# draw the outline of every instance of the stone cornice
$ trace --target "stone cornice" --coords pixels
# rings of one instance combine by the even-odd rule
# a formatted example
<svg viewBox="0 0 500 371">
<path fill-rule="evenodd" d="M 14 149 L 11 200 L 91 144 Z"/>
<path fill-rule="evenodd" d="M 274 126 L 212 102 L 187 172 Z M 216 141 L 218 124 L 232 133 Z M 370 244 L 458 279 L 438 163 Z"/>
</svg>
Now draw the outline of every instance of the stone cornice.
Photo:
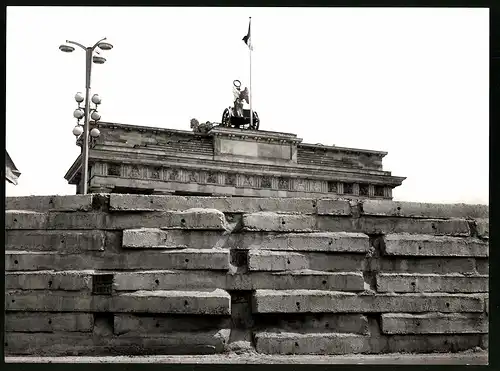
<svg viewBox="0 0 500 371">
<path fill-rule="evenodd" d="M 302 143 L 298 145 L 299 149 L 303 148 L 306 149 L 323 150 L 326 152 L 336 152 L 351 153 L 355 155 L 367 154 L 377 156 L 381 158 L 385 157 L 389 152 L 371 150 L 350 148 L 346 147 L 330 146 L 319 144 L 314 144 Z"/>
<path fill-rule="evenodd" d="M 292 143 L 297 144 L 303 140 L 294 134 L 274 132 L 245 130 L 232 128 L 221 127 L 215 127 L 209 131 L 209 135 L 216 137 L 222 137 L 230 139 L 265 142 L 284 143 Z"/>
</svg>

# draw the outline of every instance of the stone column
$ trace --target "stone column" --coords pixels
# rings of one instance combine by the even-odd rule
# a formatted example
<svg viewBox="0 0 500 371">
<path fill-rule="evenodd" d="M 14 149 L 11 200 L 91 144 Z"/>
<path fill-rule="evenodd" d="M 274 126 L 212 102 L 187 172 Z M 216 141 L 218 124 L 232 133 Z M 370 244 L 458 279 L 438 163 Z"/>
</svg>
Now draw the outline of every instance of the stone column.
<svg viewBox="0 0 500 371">
<path fill-rule="evenodd" d="M 370 197 L 374 197 L 375 195 L 375 186 L 373 184 L 369 184 L 368 187 L 368 196 Z"/>
<path fill-rule="evenodd" d="M 359 183 L 353 183 L 353 195 L 359 195 Z"/>
</svg>

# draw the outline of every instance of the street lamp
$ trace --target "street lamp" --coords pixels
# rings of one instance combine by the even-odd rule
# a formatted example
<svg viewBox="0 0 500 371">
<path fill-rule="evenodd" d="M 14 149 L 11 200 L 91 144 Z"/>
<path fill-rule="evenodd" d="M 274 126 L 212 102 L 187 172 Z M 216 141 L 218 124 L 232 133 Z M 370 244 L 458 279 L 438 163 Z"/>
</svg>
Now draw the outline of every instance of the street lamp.
<svg viewBox="0 0 500 371">
<path fill-rule="evenodd" d="M 92 133 L 89 133 L 89 123 L 91 117 L 89 95 L 90 95 L 91 71 L 92 62 L 99 64 L 105 63 L 106 59 L 98 55 L 94 55 L 94 51 L 99 54 L 98 50 L 95 49 L 98 47 L 102 50 L 110 50 L 114 47 L 112 45 L 103 41 L 107 38 L 103 38 L 96 43 L 91 47 L 86 47 L 79 43 L 67 40 L 66 43 L 76 45 L 80 47 L 86 51 L 86 82 L 85 105 L 84 113 L 81 109 L 79 104 L 78 109 L 74 111 L 73 116 L 79 120 L 84 117 L 85 118 L 82 132 L 80 132 L 79 125 L 73 129 L 73 134 L 76 136 L 80 136 L 83 132 L 84 138 L 82 160 L 82 170 L 83 184 L 82 193 L 87 195 L 88 181 L 88 166 L 89 144 L 89 135 L 95 138 L 95 137 L 99 136 L 99 129 L 92 129 Z M 59 48 L 62 52 L 69 53 L 73 52 L 76 49 L 70 45 L 60 45 Z M 75 96 L 75 100 L 80 104 L 84 99 L 82 93 L 77 93 Z M 92 102 L 97 106 L 101 101 L 99 95 L 94 95 L 92 98 Z M 92 113 L 92 120 L 97 121 L 100 117 L 95 108 Z M 93 97 L 97 97 L 95 101 Z"/>
</svg>

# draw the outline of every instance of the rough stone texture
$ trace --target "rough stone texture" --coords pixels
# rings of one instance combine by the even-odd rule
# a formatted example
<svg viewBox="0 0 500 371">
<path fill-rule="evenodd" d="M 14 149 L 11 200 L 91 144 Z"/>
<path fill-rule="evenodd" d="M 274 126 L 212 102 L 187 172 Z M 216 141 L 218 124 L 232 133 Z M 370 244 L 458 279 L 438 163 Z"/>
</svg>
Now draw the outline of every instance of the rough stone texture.
<svg viewBox="0 0 500 371">
<path fill-rule="evenodd" d="M 71 291 L 92 290 L 92 276 L 95 271 L 74 270 L 76 271 L 42 271 L 20 272 L 5 272 L 5 289 L 11 289 L 36 290 L 62 290 Z"/>
<path fill-rule="evenodd" d="M 457 352 L 480 347 L 482 336 L 477 334 L 471 334 L 467 335 L 393 335 L 388 338 L 387 352 L 423 353 L 436 352 Z"/>
<path fill-rule="evenodd" d="M 253 299 L 253 310 L 257 313 L 315 313 L 356 312 L 360 313 L 377 312 L 477 312 L 484 312 L 484 303 L 481 298 L 463 294 L 402 294 L 398 295 L 384 294 L 373 295 L 365 294 L 358 295 L 353 293 L 331 291 L 313 290 L 256 290 Z"/>
<path fill-rule="evenodd" d="M 383 256 L 385 257 L 369 259 L 366 263 L 366 270 L 373 271 L 399 272 L 403 273 L 442 274 L 456 273 L 471 274 L 477 274 L 475 263 L 475 259 L 471 258 L 453 258 L 415 257 L 404 258 L 392 256 Z"/>
<path fill-rule="evenodd" d="M 224 249 L 212 250 L 207 249 L 203 250 L 183 249 L 158 252 L 150 252 L 136 251 L 125 254 L 85 255 L 60 255 L 53 252 L 40 252 L 6 251 L 5 256 L 5 271 L 34 270 L 48 270 L 59 269 L 63 270 L 78 269 L 114 269 L 118 270 L 143 269 L 196 269 L 227 270 L 229 266 L 229 251 Z"/>
<path fill-rule="evenodd" d="M 244 213 L 242 222 L 244 227 L 246 230 L 267 231 L 281 231 L 285 232 L 290 231 L 290 232 L 297 231 L 315 231 L 316 220 L 313 216 L 288 214 L 279 214 L 271 212 L 257 212 L 259 213 L 245 214 Z"/>
<path fill-rule="evenodd" d="M 395 292 L 399 293 L 412 292 L 442 292 L 465 293 L 488 292 L 488 276 L 467 276 L 459 274 L 442 275 L 436 274 L 418 274 L 390 273 L 382 273 L 377 275 L 377 292 Z"/>
<path fill-rule="evenodd" d="M 62 332 L 49 334 L 43 333 L 25 333 L 11 332 L 5 334 L 5 349 L 6 353 L 15 355 L 32 354 L 55 356 L 81 354 L 85 355 L 134 354 L 210 354 L 223 352 L 229 337 L 229 329 L 201 332 L 171 332 L 167 334 L 149 335 L 117 336 L 105 337 L 89 334 L 82 334 L 71 332 Z M 36 344 L 35 350 L 32 345 Z"/>
<path fill-rule="evenodd" d="M 264 234 L 249 234 L 248 238 L 244 238 L 242 242 L 243 247 L 247 249 L 278 250 L 281 251 L 313 251 L 336 252 L 366 253 L 369 249 L 369 239 L 367 235 L 359 233 L 332 232 L 330 233 L 293 233 L 262 235 Z"/>
<path fill-rule="evenodd" d="M 256 349 L 258 352 L 266 354 L 341 354 L 360 353 L 366 351 L 367 347 L 367 337 L 361 335 L 341 333 L 301 333 L 279 332 L 257 332 L 255 335 Z"/>
<path fill-rule="evenodd" d="M 363 215 L 388 216 L 423 218 L 488 218 L 489 212 L 488 206 L 484 205 L 456 204 L 438 204 L 407 202 L 400 202 L 385 200 L 364 200 L 361 202 Z"/>
<path fill-rule="evenodd" d="M 34 196 L 12 197 L 6 197 L 6 210 L 25 210 L 38 211 L 42 212 L 55 210 L 60 211 L 87 211 L 92 210 L 93 199 L 99 197 L 99 195 L 90 194 L 86 195 L 56 196 Z"/>
<path fill-rule="evenodd" d="M 252 271 L 287 271 L 308 269 L 308 259 L 304 254 L 292 252 L 286 252 L 259 250 L 250 250 L 248 254 L 248 268 Z"/>
<path fill-rule="evenodd" d="M 110 210 L 115 211 L 156 211 L 179 210 L 185 210 L 190 208 L 199 207 L 210 209 L 216 209 L 222 212 L 226 213 L 259 212 L 263 211 L 293 213 L 308 214 L 314 214 L 316 211 L 316 200 L 311 198 L 258 198 L 254 197 L 250 198 L 246 197 L 200 197 L 192 196 L 188 197 L 178 196 L 160 196 L 128 195 L 110 194 Z"/>
<path fill-rule="evenodd" d="M 92 332 L 94 325 L 94 318 L 93 314 L 85 313 L 45 313 L 41 312 L 37 313 L 21 312 L 7 312 L 5 315 L 5 332 L 57 332 L 62 331 L 71 332 Z"/>
<path fill-rule="evenodd" d="M 352 215 L 351 208 L 349 201 L 345 200 L 331 199 L 319 199 L 317 202 L 317 213 L 320 215 L 344 215 L 348 216 Z"/>
<path fill-rule="evenodd" d="M 140 229 L 129 229 L 123 231 L 123 235 L 122 246 L 126 248 L 181 248 L 186 246 L 175 241 L 175 237 L 178 237 L 179 232 L 182 233 L 182 231 L 168 231 L 157 228 L 144 228 Z M 174 241 L 172 241 L 171 232 L 174 232 L 172 237 L 174 237 Z"/>
<path fill-rule="evenodd" d="M 52 251 L 57 251 L 62 254 L 69 253 L 77 253 L 85 251 L 104 251 L 106 244 L 106 232 L 97 230 L 73 231 L 49 230 L 36 230 L 32 231 L 20 230 L 8 230 L 6 233 L 6 250 Z"/>
<path fill-rule="evenodd" d="M 484 257 L 488 257 L 488 244 L 477 239 L 442 236 L 416 235 L 400 234 L 390 234 L 385 236 L 385 246 L 384 253 L 389 255 L 410 256 L 461 256 Z"/>
<path fill-rule="evenodd" d="M 475 260 L 477 272 L 482 275 L 489 275 L 489 263 L 488 259 L 481 259 L 477 258 Z"/>
<path fill-rule="evenodd" d="M 488 333 L 488 320 L 483 314 L 467 313 L 452 313 L 448 314 L 438 313 L 414 314 L 404 313 L 392 313 L 390 314 L 382 314 L 381 318 L 382 330 L 386 334 L 453 334 L 468 333 Z"/>
<path fill-rule="evenodd" d="M 278 330 L 290 332 L 308 332 L 317 333 L 334 331 L 338 333 L 348 333 L 365 335 L 369 335 L 368 321 L 366 316 L 358 314 L 332 314 L 327 313 L 323 314 L 316 314 L 289 316 L 284 316 L 281 314 L 269 314 L 259 315 L 259 327 L 267 331 L 272 330 L 278 331 Z"/>
</svg>

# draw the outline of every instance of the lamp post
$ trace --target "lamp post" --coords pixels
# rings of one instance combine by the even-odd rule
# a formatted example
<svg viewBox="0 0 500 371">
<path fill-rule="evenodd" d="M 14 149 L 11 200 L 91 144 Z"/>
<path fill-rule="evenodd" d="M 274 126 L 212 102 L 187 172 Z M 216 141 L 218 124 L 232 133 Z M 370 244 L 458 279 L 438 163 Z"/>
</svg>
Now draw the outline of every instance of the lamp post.
<svg viewBox="0 0 500 371">
<path fill-rule="evenodd" d="M 103 41 L 107 38 L 103 38 L 97 42 L 91 47 L 86 47 L 79 43 L 67 40 L 66 43 L 76 45 L 82 48 L 86 53 L 86 82 L 85 105 L 85 110 L 82 116 L 77 117 L 77 111 L 81 113 L 81 109 L 79 108 L 74 112 L 74 116 L 78 119 L 85 118 L 82 133 L 79 133 L 78 136 L 83 133 L 84 139 L 82 154 L 82 174 L 83 182 L 82 193 L 87 195 L 88 181 L 88 166 L 89 144 L 89 124 L 91 116 L 90 109 L 90 102 L 89 100 L 91 84 L 91 72 L 92 62 L 98 64 L 102 64 L 107 60 L 99 55 L 94 55 L 94 50 L 97 54 L 101 54 L 95 49 L 98 47 L 103 50 L 110 50 L 114 47 L 110 44 Z M 59 49 L 63 52 L 69 53 L 75 50 L 74 46 L 64 44 L 59 46 Z M 83 96 L 79 93 L 75 96 L 75 100 L 80 104 L 83 100 Z M 96 94 L 91 98 L 96 105 L 100 103 L 100 99 Z M 77 135 L 75 131 L 81 130 L 76 128 L 73 130 L 73 134 Z M 99 102 L 94 102 L 94 97 L 97 97 Z M 91 115 L 98 114 L 95 109 Z"/>
</svg>

